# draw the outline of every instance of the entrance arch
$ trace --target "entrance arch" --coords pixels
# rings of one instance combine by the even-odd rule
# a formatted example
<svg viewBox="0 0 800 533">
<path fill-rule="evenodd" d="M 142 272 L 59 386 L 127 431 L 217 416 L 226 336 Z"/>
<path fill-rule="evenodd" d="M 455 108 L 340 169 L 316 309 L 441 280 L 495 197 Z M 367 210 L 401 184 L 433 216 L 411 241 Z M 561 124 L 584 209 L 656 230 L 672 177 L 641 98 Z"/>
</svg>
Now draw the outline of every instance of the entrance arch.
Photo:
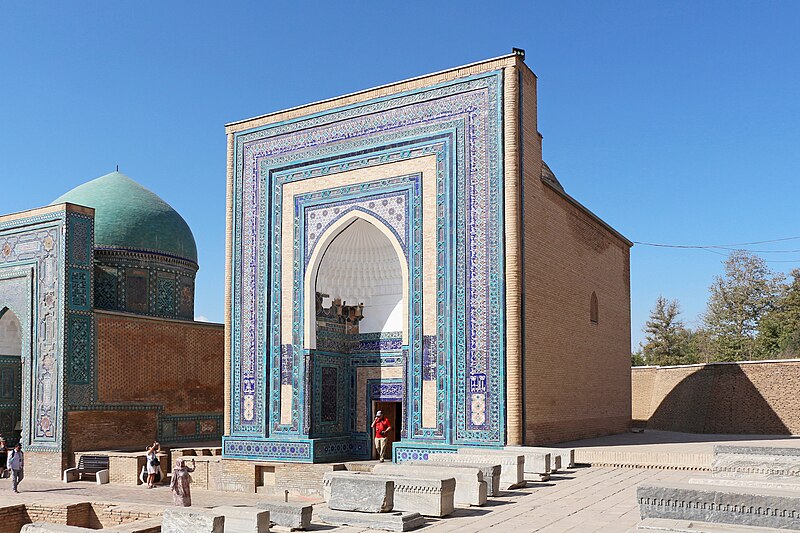
<svg viewBox="0 0 800 533">
<path fill-rule="evenodd" d="M 399 324 L 403 345 L 409 345 L 408 305 L 409 301 L 409 287 L 408 264 L 403 248 L 394 233 L 382 222 L 370 214 L 362 211 L 352 211 L 335 222 L 323 233 L 312 252 L 304 280 L 304 348 L 309 349 L 317 349 L 316 315 L 319 272 L 324 260 L 331 248 L 336 257 L 330 265 L 346 263 L 349 251 L 351 257 L 361 256 L 374 268 L 374 256 L 369 256 L 367 250 L 380 251 L 380 256 L 385 262 L 385 268 L 380 267 L 369 270 L 359 270 L 362 285 L 366 285 L 367 274 L 373 275 L 373 279 L 387 281 L 388 269 L 399 267 L 399 297 L 400 306 L 391 308 L 396 312 L 390 324 Z M 378 286 L 364 287 L 367 291 L 359 291 L 357 276 L 340 269 L 338 275 L 344 289 L 350 288 L 350 298 L 376 291 Z M 323 270 L 323 288 L 336 288 L 336 275 L 329 275 Z M 371 330 L 380 318 L 374 317 L 366 323 Z M 358 264 L 353 262 L 353 272 L 360 268 L 367 268 L 366 263 Z M 395 259 L 399 265 L 393 265 L 388 250 L 393 250 Z M 344 234 L 346 239 L 333 246 L 339 237 Z M 331 301 L 338 297 L 328 292 Z M 358 306 L 362 301 L 347 302 Z M 383 328 L 377 331 L 391 331 Z M 398 279 L 393 275 L 391 279 Z"/>
<path fill-rule="evenodd" d="M 21 433 L 22 360 L 23 338 L 23 332 L 20 321 L 16 314 L 7 307 L 1 307 L 0 312 L 0 434 L 6 437 L 10 445 L 19 441 Z"/>
</svg>

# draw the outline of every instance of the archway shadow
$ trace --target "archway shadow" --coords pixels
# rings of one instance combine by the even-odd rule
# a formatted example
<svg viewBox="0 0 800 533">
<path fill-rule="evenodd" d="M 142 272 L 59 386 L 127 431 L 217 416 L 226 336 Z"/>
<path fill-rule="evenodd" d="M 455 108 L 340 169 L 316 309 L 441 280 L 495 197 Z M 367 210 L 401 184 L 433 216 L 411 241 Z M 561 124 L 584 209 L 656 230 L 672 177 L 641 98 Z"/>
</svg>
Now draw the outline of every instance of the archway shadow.
<svg viewBox="0 0 800 533">
<path fill-rule="evenodd" d="M 709 364 L 691 374 L 676 384 L 657 407 L 647 422 L 646 427 L 650 429 L 699 434 L 734 434 L 786 436 L 793 434 L 776 413 L 770 404 L 738 364 Z"/>
</svg>

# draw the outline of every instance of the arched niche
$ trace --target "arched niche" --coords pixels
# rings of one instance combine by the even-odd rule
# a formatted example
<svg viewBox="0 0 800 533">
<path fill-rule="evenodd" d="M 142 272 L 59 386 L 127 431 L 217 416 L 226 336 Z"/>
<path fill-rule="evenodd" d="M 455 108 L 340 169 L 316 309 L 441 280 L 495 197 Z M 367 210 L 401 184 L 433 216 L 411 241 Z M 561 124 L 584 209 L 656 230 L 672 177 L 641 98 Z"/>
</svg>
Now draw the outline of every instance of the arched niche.
<svg viewBox="0 0 800 533">
<path fill-rule="evenodd" d="M 392 231 L 377 218 L 363 211 L 352 211 L 331 225 L 320 238 L 312 251 L 304 279 L 304 348 L 316 349 L 316 296 L 319 282 L 324 290 L 334 290 L 330 298 L 341 298 L 351 305 L 365 304 L 362 332 L 402 331 L 403 344 L 408 344 L 408 312 L 409 292 L 408 265 L 402 246 Z M 346 268 L 349 262 L 351 268 L 349 272 Z"/>
</svg>

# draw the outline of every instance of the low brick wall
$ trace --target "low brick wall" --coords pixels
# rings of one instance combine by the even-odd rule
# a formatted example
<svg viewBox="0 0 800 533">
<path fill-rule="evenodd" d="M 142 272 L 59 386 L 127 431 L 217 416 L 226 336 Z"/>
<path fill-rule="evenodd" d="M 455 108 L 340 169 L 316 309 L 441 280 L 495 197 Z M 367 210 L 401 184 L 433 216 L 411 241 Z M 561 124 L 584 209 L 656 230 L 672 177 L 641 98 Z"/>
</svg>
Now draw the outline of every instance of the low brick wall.
<svg viewBox="0 0 800 533">
<path fill-rule="evenodd" d="M 78 503 L 48 505 L 41 503 L 24 504 L 0 507 L 0 533 L 18 533 L 23 525 L 35 522 L 41 522 L 98 529 L 105 529 L 148 519 L 160 518 L 163 511 L 158 506 L 89 502 L 76 502 Z M 155 527 L 151 524 L 146 526 L 143 521 L 143 528 L 132 527 L 130 531 L 159 531 L 161 526 Z"/>
<path fill-rule="evenodd" d="M 800 435 L 800 396 L 797 392 L 800 388 L 800 360 L 780 360 L 659 367 L 633 367 L 632 372 L 632 417 L 634 425 L 653 429 L 694 433 L 729 434 L 759 434 Z"/>
</svg>

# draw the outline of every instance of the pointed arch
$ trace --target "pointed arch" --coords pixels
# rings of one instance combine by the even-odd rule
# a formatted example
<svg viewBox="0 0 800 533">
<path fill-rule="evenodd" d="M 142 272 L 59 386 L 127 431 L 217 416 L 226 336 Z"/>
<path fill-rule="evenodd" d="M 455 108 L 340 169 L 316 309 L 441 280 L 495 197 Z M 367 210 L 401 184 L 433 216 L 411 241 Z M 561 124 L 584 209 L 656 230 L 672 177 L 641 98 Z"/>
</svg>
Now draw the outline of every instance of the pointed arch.
<svg viewBox="0 0 800 533">
<path fill-rule="evenodd" d="M 593 291 L 590 298 L 590 322 L 596 325 L 599 321 L 599 308 L 598 299 L 596 294 L 597 293 Z"/>
<path fill-rule="evenodd" d="M 351 210 L 330 225 L 320 237 L 312 251 L 305 273 L 303 285 L 304 311 L 304 349 L 316 349 L 316 313 L 315 290 L 318 271 L 327 250 L 334 240 L 355 222 L 360 219 L 372 225 L 388 239 L 397 256 L 401 268 L 402 282 L 403 316 L 402 341 L 405 346 L 409 341 L 408 311 L 409 303 L 409 275 L 407 259 L 401 244 L 392 230 L 382 221 L 376 217 L 362 210 Z"/>
</svg>

